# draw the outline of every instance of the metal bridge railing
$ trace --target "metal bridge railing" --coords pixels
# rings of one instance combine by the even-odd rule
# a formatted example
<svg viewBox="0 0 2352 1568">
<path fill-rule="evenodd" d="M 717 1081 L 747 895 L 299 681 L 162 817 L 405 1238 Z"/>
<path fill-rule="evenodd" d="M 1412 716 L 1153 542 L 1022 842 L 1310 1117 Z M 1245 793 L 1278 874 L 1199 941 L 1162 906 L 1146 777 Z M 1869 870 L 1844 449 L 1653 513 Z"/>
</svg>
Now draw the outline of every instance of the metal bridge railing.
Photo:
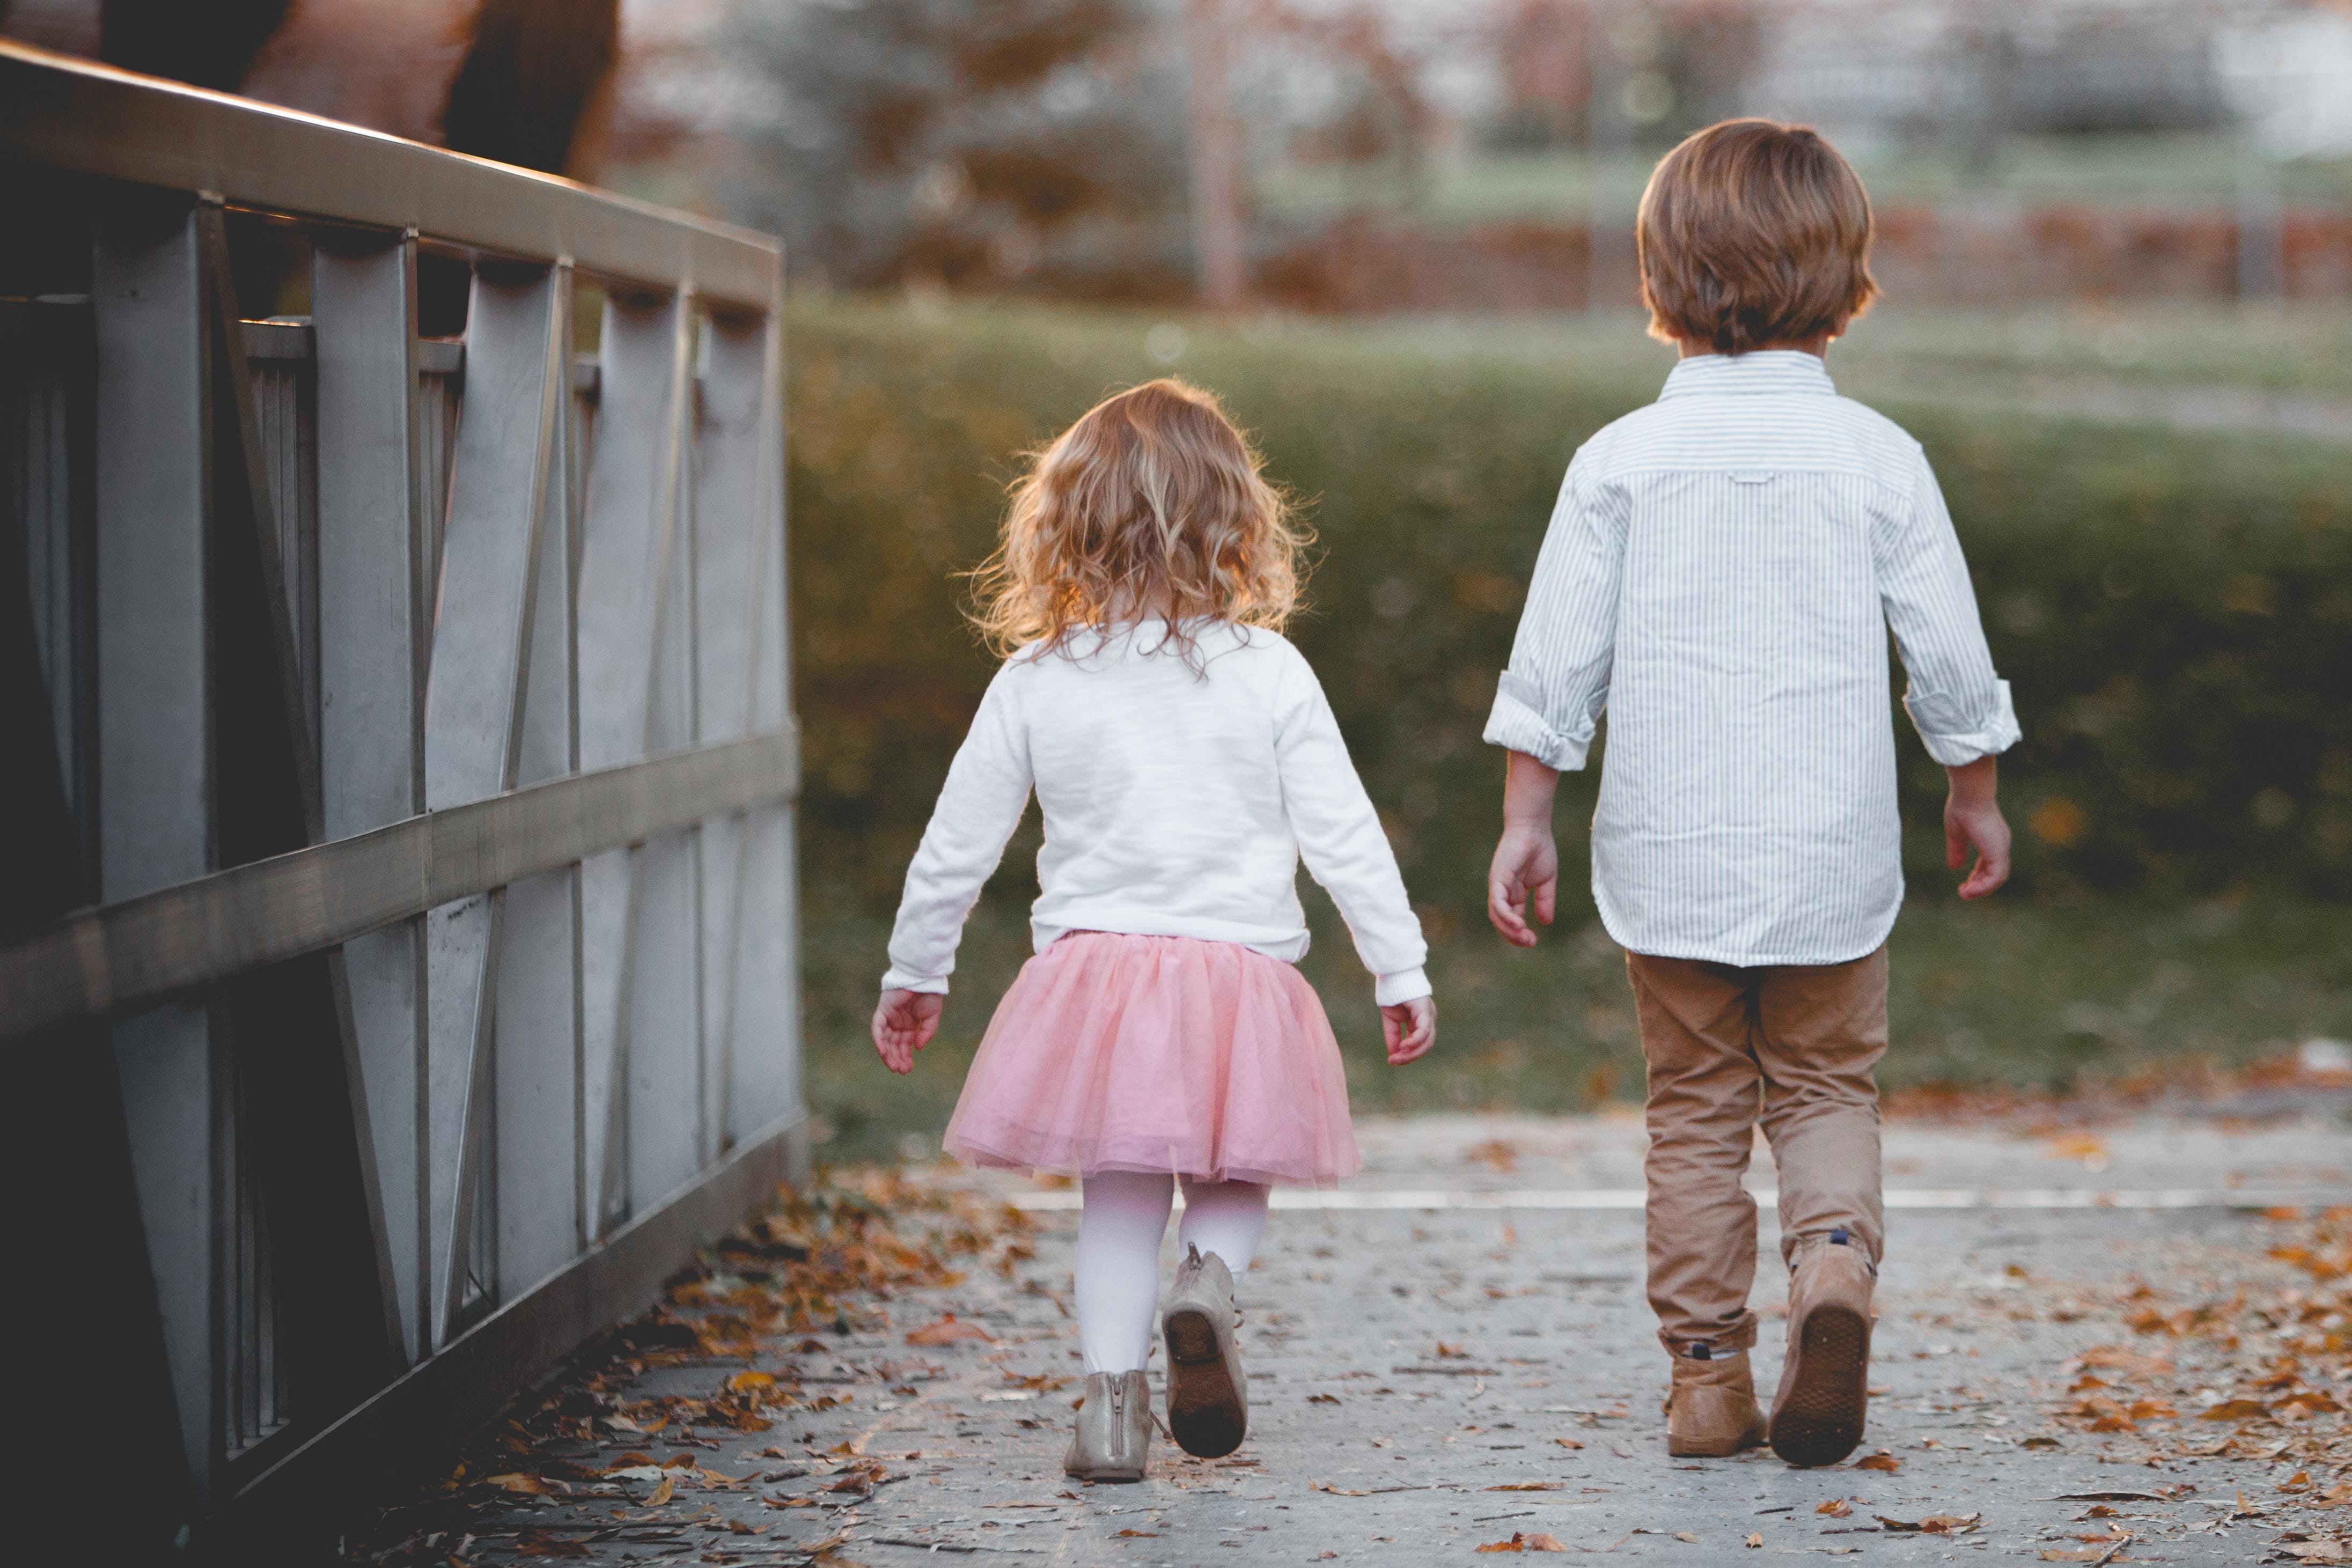
<svg viewBox="0 0 2352 1568">
<path fill-rule="evenodd" d="M 799 760 L 788 693 L 780 251 L 771 239 L 333 122 L 0 43 L 0 684 L 11 867 L 0 883 L 0 1036 L 16 1061 L 81 1064 L 70 1111 L 127 1160 L 119 1235 L 142 1238 L 151 1328 L 194 1516 L 267 1510 L 286 1485 L 370 1472 L 411 1437 L 477 1420 L 610 1318 L 640 1308 L 698 1237 L 731 1220 L 801 1157 L 793 807 Z M 462 337 L 419 336 L 419 269 L 470 267 Z M 263 281 L 299 314 L 239 309 L 257 256 L 295 259 Z M 584 298 L 602 298 L 593 357 L 575 356 Z"/>
</svg>

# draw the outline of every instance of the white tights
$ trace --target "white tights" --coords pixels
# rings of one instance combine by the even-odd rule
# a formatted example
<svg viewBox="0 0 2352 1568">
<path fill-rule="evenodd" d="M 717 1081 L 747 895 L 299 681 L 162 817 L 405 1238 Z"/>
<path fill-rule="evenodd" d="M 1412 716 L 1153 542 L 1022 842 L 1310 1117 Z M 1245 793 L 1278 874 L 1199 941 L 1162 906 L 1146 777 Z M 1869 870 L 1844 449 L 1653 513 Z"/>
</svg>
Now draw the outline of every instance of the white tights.
<svg viewBox="0 0 2352 1568">
<path fill-rule="evenodd" d="M 1170 1175 L 1108 1172 L 1084 1177 L 1082 1217 L 1076 1254 L 1076 1298 L 1085 1369 L 1088 1373 L 1140 1370 L 1146 1365 L 1159 1299 L 1159 1252 L 1172 1205 L 1173 1179 Z M 1237 1281 L 1249 1266 L 1265 1225 L 1268 1187 L 1244 1182 L 1213 1182 L 1183 1177 L 1186 1207 L 1179 1232 L 1180 1249 L 1188 1243 L 1222 1258 Z"/>
</svg>

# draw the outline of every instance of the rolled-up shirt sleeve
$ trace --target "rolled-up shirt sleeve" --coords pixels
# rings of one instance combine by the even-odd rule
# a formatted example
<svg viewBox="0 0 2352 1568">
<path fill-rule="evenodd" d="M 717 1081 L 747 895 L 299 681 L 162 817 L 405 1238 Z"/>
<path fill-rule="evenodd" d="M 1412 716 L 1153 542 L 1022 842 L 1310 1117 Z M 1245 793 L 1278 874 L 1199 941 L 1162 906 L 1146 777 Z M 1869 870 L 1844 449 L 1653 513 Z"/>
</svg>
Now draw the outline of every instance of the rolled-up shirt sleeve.
<svg viewBox="0 0 2352 1568">
<path fill-rule="evenodd" d="M 1954 768 L 2010 748 L 2021 737 L 2009 685 L 1996 675 L 1966 563 L 1940 488 L 1923 453 L 1918 456 L 1908 503 L 1895 509 L 1880 530 L 1874 555 L 1884 607 L 1909 681 L 1904 703 L 1931 758 Z"/>
<path fill-rule="evenodd" d="M 1558 771 L 1582 769 L 1606 704 L 1612 664 L 1628 507 L 1623 492 L 1595 483 L 1589 445 L 1570 464 L 1547 533 L 1518 625 L 1509 664 L 1499 678 L 1497 695 L 1482 737 L 1488 743 L 1527 755 Z"/>
</svg>

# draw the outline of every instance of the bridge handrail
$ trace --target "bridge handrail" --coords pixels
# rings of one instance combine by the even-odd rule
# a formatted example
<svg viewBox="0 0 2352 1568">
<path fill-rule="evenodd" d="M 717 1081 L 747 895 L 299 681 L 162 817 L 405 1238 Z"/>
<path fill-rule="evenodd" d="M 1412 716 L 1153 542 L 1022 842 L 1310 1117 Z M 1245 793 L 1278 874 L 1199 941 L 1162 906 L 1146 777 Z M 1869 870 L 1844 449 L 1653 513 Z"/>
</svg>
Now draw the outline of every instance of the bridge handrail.
<svg viewBox="0 0 2352 1568">
<path fill-rule="evenodd" d="M 145 76 L 0 38 L 0 155 L 69 172 L 173 190 L 215 193 L 233 205 L 401 232 L 405 229 L 481 256 L 571 260 L 583 272 L 663 288 L 690 284 L 706 301 L 760 312 L 772 308 L 780 282 L 781 243 L 773 237 L 643 203 L 556 176 L 496 163 L 297 110 Z"/>
</svg>

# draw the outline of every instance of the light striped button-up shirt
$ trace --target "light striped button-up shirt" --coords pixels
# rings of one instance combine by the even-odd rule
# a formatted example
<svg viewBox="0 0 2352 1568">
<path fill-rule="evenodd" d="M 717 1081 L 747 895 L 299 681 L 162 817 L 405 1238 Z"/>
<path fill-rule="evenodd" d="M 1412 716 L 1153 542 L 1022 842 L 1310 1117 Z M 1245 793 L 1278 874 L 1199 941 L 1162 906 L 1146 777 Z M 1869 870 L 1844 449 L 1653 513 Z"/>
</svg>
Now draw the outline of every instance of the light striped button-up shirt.
<svg viewBox="0 0 2352 1568">
<path fill-rule="evenodd" d="M 1905 703 L 1931 756 L 1949 767 L 2007 749 L 2020 737 L 2007 685 L 1995 676 L 1958 538 L 1921 446 L 1884 416 L 1837 394 L 1820 358 L 1773 350 L 1681 360 L 1656 402 L 1607 426 L 1575 454 L 1555 510 L 1485 737 L 1559 770 L 1581 768 L 1604 709 L 1610 731 L 1592 839 L 1593 894 L 1610 935 L 1635 952 L 1746 966 L 1839 963 L 1870 954 L 1887 937 L 1903 894 L 1886 629 L 1890 624 L 1909 679 Z"/>
</svg>

